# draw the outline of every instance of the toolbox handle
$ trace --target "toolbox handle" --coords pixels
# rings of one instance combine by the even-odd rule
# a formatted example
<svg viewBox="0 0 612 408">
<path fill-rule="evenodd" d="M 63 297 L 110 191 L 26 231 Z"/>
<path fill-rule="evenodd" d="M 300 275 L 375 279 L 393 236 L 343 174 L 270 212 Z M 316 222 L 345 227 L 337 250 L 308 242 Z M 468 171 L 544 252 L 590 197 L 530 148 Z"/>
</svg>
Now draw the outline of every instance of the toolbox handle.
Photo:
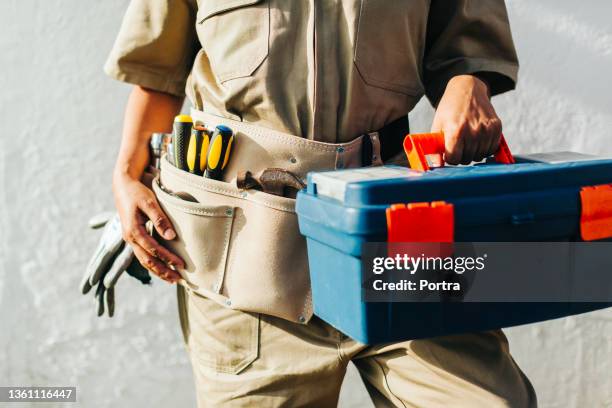
<svg viewBox="0 0 612 408">
<path fill-rule="evenodd" d="M 427 160 L 427 155 L 438 155 L 440 158 L 440 166 L 444 166 L 444 160 L 443 155 L 445 151 L 445 141 L 443 132 L 436 132 L 438 133 L 408 134 L 405 138 L 403 144 L 411 169 L 422 171 L 430 170 L 430 166 Z M 514 164 L 515 160 L 502 133 L 500 140 L 498 150 L 494 156 L 496 162 L 502 164 Z"/>
</svg>

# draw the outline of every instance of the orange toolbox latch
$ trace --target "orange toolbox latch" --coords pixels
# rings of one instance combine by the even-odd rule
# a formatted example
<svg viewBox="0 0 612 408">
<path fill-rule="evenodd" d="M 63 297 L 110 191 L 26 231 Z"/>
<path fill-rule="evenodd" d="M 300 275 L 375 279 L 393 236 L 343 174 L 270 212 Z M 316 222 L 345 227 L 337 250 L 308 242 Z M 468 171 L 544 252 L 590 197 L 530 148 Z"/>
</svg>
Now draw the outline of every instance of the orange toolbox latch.
<svg viewBox="0 0 612 408">
<path fill-rule="evenodd" d="M 417 257 L 423 254 L 430 256 L 449 256 L 453 253 L 454 227 L 454 206 L 443 201 L 425 202 L 405 204 L 395 204 L 386 209 L 388 237 L 388 248 L 389 256 L 393 257 L 397 254 L 409 254 Z"/>
<path fill-rule="evenodd" d="M 580 233 L 583 241 L 591 241 L 612 238 L 612 184 L 599 185 L 583 187 L 580 192 L 581 206 Z"/>
</svg>

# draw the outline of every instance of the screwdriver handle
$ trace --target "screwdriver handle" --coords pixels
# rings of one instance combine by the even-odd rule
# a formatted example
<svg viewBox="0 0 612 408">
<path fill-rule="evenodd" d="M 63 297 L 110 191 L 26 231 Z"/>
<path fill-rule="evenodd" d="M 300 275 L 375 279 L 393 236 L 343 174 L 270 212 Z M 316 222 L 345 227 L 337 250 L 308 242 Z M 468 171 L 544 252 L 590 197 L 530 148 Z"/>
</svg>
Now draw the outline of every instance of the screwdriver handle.
<svg viewBox="0 0 612 408">
<path fill-rule="evenodd" d="M 188 115 L 179 115 L 175 117 L 173 125 L 173 137 L 174 159 L 176 167 L 182 170 L 188 170 L 187 161 L 187 153 L 189 141 L 193 124 L 192 118 Z"/>
<path fill-rule="evenodd" d="M 218 180 L 222 180 L 223 172 L 229 160 L 231 152 L 233 139 L 233 132 L 229 127 L 222 125 L 218 125 L 215 129 L 210 140 L 210 146 L 208 150 L 208 155 L 206 165 L 205 177 Z"/>
<path fill-rule="evenodd" d="M 202 176 L 206 168 L 208 146 L 209 148 L 210 136 L 208 130 L 201 126 L 195 125 L 192 130 L 187 152 L 187 165 L 190 173 Z"/>
</svg>

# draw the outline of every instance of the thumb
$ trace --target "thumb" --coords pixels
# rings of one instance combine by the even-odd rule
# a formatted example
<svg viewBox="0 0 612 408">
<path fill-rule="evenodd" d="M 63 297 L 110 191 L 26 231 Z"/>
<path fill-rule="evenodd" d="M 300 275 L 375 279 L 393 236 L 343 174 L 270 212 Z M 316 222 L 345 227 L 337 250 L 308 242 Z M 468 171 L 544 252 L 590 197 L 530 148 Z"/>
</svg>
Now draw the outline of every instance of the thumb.
<svg viewBox="0 0 612 408">
<path fill-rule="evenodd" d="M 459 132 L 456 128 L 443 128 L 442 131 L 444 135 L 445 147 L 445 151 L 444 155 L 445 161 L 449 164 L 455 165 L 460 163 L 462 157 L 464 146 L 464 141 Z"/>
<path fill-rule="evenodd" d="M 445 143 L 445 151 L 443 155 L 433 155 L 428 159 L 432 161 L 431 165 L 439 167 L 443 165 L 445 161 L 446 161 L 452 164 L 453 154 L 455 147 L 456 141 L 448 139 L 450 132 L 446 131 L 443 117 L 437 109 L 430 129 L 430 133 L 441 133 L 444 135 Z"/>
</svg>

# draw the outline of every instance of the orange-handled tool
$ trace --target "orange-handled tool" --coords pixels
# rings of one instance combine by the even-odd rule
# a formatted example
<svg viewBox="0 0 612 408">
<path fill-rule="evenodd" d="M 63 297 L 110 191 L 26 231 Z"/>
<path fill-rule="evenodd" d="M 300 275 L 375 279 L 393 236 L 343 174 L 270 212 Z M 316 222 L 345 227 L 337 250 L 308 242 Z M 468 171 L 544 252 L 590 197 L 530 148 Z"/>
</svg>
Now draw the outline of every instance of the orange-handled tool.
<svg viewBox="0 0 612 408">
<path fill-rule="evenodd" d="M 437 155 L 440 159 L 439 161 L 442 166 L 444 163 L 443 155 L 445 151 L 445 141 L 443 131 L 436 133 L 414 134 L 408 134 L 404 140 L 404 149 L 408 159 L 411 169 L 422 171 L 426 171 L 430 169 L 430 165 L 427 159 L 428 155 Z M 509 148 L 503 135 L 501 135 L 498 151 L 494 155 L 496 162 L 503 164 L 514 164 L 515 160 Z"/>
</svg>

